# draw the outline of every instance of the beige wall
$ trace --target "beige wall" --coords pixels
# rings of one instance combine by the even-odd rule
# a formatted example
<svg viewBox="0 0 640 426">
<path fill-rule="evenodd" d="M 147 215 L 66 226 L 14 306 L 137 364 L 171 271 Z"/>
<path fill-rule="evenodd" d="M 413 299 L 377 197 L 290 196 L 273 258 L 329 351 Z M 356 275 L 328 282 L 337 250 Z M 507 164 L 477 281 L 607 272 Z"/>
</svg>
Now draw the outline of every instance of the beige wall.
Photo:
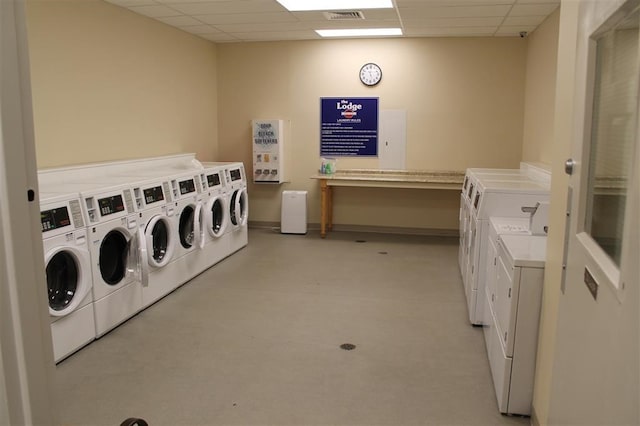
<svg viewBox="0 0 640 426">
<path fill-rule="evenodd" d="M 216 48 L 215 44 L 99 0 L 27 0 L 27 20 L 31 62 L 37 160 L 40 168 L 71 164 L 161 155 L 182 152 L 194 152 L 202 159 L 215 161 L 217 153 L 217 131 Z"/>
<path fill-rule="evenodd" d="M 551 165 L 553 161 L 554 131 L 554 115 L 557 53 L 560 7 L 546 19 L 528 38 L 524 119 L 522 161 L 541 163 Z"/>
<path fill-rule="evenodd" d="M 218 45 L 219 160 L 244 160 L 248 174 L 252 173 L 250 121 L 257 118 L 277 118 L 290 120 L 292 127 L 290 142 L 292 146 L 291 183 L 280 186 L 250 186 L 252 221 L 279 222 L 280 191 L 286 189 L 309 190 L 309 222 L 319 222 L 319 194 L 317 182 L 308 178 L 320 167 L 319 142 L 320 97 L 380 97 L 380 109 L 403 109 L 407 111 L 407 169 L 464 170 L 468 167 L 517 167 L 521 157 L 527 39 L 511 38 L 425 38 L 421 39 L 349 40 L 224 44 Z M 450 229 L 458 228 L 459 193 L 455 191 L 410 191 L 341 189 L 335 195 L 335 224 L 345 224 Z M 363 63 L 377 62 L 383 69 L 383 81 L 373 89 L 359 83 L 358 72 Z M 338 168 L 378 167 L 377 159 L 339 158 Z M 385 200 L 388 196 L 393 199 L 392 209 Z"/>
</svg>

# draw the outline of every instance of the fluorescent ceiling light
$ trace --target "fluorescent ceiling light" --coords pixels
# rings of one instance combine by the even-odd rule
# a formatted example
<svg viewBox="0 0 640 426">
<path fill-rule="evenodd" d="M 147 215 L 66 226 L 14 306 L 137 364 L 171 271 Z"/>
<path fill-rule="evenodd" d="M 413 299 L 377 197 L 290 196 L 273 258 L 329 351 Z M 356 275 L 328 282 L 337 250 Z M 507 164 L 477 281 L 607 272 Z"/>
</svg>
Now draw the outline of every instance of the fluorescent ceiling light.
<svg viewBox="0 0 640 426">
<path fill-rule="evenodd" d="M 307 11 L 330 10 L 370 9 L 393 8 L 392 0 L 276 0 L 289 11 Z"/>
<path fill-rule="evenodd" d="M 370 28 L 366 29 L 337 29 L 315 30 L 321 37 L 356 37 L 379 36 L 397 36 L 402 35 L 402 30 L 399 28 Z"/>
</svg>

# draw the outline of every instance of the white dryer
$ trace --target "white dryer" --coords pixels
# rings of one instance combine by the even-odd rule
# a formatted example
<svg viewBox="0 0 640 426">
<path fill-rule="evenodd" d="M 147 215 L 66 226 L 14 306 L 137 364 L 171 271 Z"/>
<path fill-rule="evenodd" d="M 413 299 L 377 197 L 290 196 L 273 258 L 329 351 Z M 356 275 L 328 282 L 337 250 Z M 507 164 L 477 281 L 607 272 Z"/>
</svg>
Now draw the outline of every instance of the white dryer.
<svg viewBox="0 0 640 426">
<path fill-rule="evenodd" d="M 147 271 L 147 262 L 142 262 L 147 256 L 143 243 L 144 237 L 142 230 L 138 225 L 136 212 L 130 186 L 126 184 L 87 184 L 73 184 L 72 186 L 80 189 L 82 208 L 88 228 L 89 247 L 91 258 L 94 289 L 94 306 L 97 338 L 101 336 L 136 314 L 142 309 L 142 286 L 146 285 Z"/>
<path fill-rule="evenodd" d="M 175 258 L 178 259 L 203 248 L 205 241 L 204 212 L 202 200 L 203 187 L 200 174 L 195 171 L 183 171 L 183 172 L 170 177 L 169 182 L 171 188 L 174 201 L 176 228 L 178 239 Z M 196 274 L 190 274 L 184 281 L 193 277 Z"/>
<path fill-rule="evenodd" d="M 206 197 L 203 199 L 204 203 L 204 213 L 205 217 L 204 224 L 206 229 L 204 250 L 208 265 L 207 268 L 219 262 L 230 254 L 229 241 L 223 238 L 227 230 L 229 219 L 228 198 L 224 168 L 220 166 L 217 166 L 205 169 L 204 174 L 207 187 Z"/>
<path fill-rule="evenodd" d="M 173 258 L 177 242 L 177 235 L 174 229 L 174 210 L 172 204 L 171 190 L 167 180 L 161 177 L 119 176 L 108 176 L 109 181 L 130 185 L 137 214 L 137 220 L 142 232 L 141 244 L 143 253 L 146 253 L 146 258 L 140 261 L 147 263 L 144 270 L 147 275 L 142 281 L 145 285 L 142 286 L 142 306 L 147 307 L 174 290 L 178 286 L 175 276 L 171 273 L 169 265 Z"/>
<path fill-rule="evenodd" d="M 468 243 L 469 248 L 465 275 L 463 274 L 465 290 L 468 306 L 470 322 L 475 325 L 481 325 L 483 320 L 482 315 L 483 297 L 485 285 L 486 259 L 490 217 L 494 216 L 530 218 L 536 206 L 549 200 L 549 185 L 541 182 L 533 181 L 481 181 L 476 186 L 472 195 L 473 201 L 471 207 Z M 540 211 L 540 215 L 546 215 L 546 209 Z M 542 220 L 546 221 L 546 217 Z"/>
<path fill-rule="evenodd" d="M 222 163 L 225 173 L 228 195 L 228 204 L 227 208 L 229 220 L 225 237 L 228 241 L 229 249 L 229 254 L 234 253 L 244 247 L 248 244 L 248 223 L 249 205 L 247 189 L 247 183 L 244 166 L 238 161 L 233 163 Z M 215 166 L 221 163 L 204 163 L 205 167 L 209 165 Z"/>
<path fill-rule="evenodd" d="M 47 289 L 53 348 L 55 362 L 59 362 L 95 339 L 96 335 L 95 326 L 90 255 L 87 245 L 87 236 L 78 193 L 65 194 L 59 193 L 40 193 L 40 207 Z"/>
<path fill-rule="evenodd" d="M 167 228 L 171 233 L 168 237 L 171 253 L 170 259 L 167 264 L 151 266 L 149 278 L 149 286 L 143 289 L 143 306 L 148 306 L 186 282 L 202 271 L 200 265 L 204 263 L 201 252 L 205 242 L 203 191 L 206 186 L 203 181 L 202 169 L 177 169 L 167 165 L 161 169 L 141 169 L 124 173 L 130 173 L 129 179 L 140 181 L 133 189 L 137 204 L 139 199 L 143 208 L 152 208 L 151 212 L 147 212 L 144 219 L 151 220 L 155 217 L 154 224 L 161 227 L 166 219 L 171 222 Z M 148 196 L 156 200 L 145 207 L 144 200 Z M 147 238 L 147 251 L 152 241 Z"/>
<path fill-rule="evenodd" d="M 143 307 L 147 307 L 175 289 L 179 284 L 175 275 L 171 270 L 171 263 L 174 259 L 174 254 L 178 243 L 175 228 L 175 220 L 170 187 L 168 181 L 161 178 L 148 178 L 141 181 L 133 183 L 132 188 L 135 202 L 139 212 L 138 219 L 144 234 L 144 241 L 149 268 L 148 273 L 148 284 L 142 288 Z"/>
<path fill-rule="evenodd" d="M 470 226 L 472 206 L 472 198 L 479 181 L 484 180 L 509 181 L 532 181 L 525 171 L 518 169 L 500 169 L 478 168 L 468 168 L 466 172 L 461 193 L 459 216 L 459 250 L 458 257 L 461 274 L 465 281 L 466 270 L 468 262 L 470 239 Z"/>
<path fill-rule="evenodd" d="M 180 228 L 178 233 L 181 239 L 182 253 L 178 262 L 179 267 L 185 269 L 184 276 L 190 279 L 214 265 L 229 254 L 228 240 L 224 238 L 229 223 L 227 210 L 228 200 L 226 192 L 224 168 L 216 167 L 198 168 L 194 167 L 186 170 L 174 169 L 178 174 L 170 182 L 175 191 L 180 197 L 176 203 L 176 222 Z M 186 248 L 182 243 L 187 242 L 192 233 L 192 244 Z M 195 194 L 191 191 L 192 185 L 192 179 L 196 189 Z"/>
</svg>

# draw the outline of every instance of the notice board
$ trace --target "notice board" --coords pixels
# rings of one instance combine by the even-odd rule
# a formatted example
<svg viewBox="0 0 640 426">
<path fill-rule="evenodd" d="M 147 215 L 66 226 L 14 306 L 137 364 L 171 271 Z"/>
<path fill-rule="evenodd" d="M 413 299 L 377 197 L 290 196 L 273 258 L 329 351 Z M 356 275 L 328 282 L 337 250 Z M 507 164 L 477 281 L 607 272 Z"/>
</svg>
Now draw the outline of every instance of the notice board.
<svg viewBox="0 0 640 426">
<path fill-rule="evenodd" d="M 365 156 L 369 157 L 378 155 L 378 128 L 379 98 L 334 98 L 322 97 L 321 102 L 321 120 L 320 155 L 333 157 L 342 156 Z"/>
</svg>

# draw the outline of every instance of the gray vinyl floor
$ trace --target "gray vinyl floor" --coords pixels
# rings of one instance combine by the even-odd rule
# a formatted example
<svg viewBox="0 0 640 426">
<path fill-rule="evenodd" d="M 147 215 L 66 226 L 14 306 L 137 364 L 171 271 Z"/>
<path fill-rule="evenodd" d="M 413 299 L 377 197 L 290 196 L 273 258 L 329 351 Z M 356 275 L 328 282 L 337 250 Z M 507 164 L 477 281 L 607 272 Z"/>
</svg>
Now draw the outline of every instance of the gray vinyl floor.
<svg viewBox="0 0 640 426">
<path fill-rule="evenodd" d="M 323 241 L 315 231 L 305 235 L 282 235 L 270 230 L 250 229 L 248 246 L 204 273 L 137 316 L 59 364 L 56 370 L 56 392 L 62 425 L 118 425 L 125 417 L 138 416 L 155 425 L 501 425 L 530 424 L 527 418 L 501 416 L 498 412 L 481 329 L 468 325 L 463 289 L 457 265 L 457 240 L 449 238 L 334 232 Z M 357 346 L 348 352 L 339 347 L 346 342 Z"/>
</svg>

